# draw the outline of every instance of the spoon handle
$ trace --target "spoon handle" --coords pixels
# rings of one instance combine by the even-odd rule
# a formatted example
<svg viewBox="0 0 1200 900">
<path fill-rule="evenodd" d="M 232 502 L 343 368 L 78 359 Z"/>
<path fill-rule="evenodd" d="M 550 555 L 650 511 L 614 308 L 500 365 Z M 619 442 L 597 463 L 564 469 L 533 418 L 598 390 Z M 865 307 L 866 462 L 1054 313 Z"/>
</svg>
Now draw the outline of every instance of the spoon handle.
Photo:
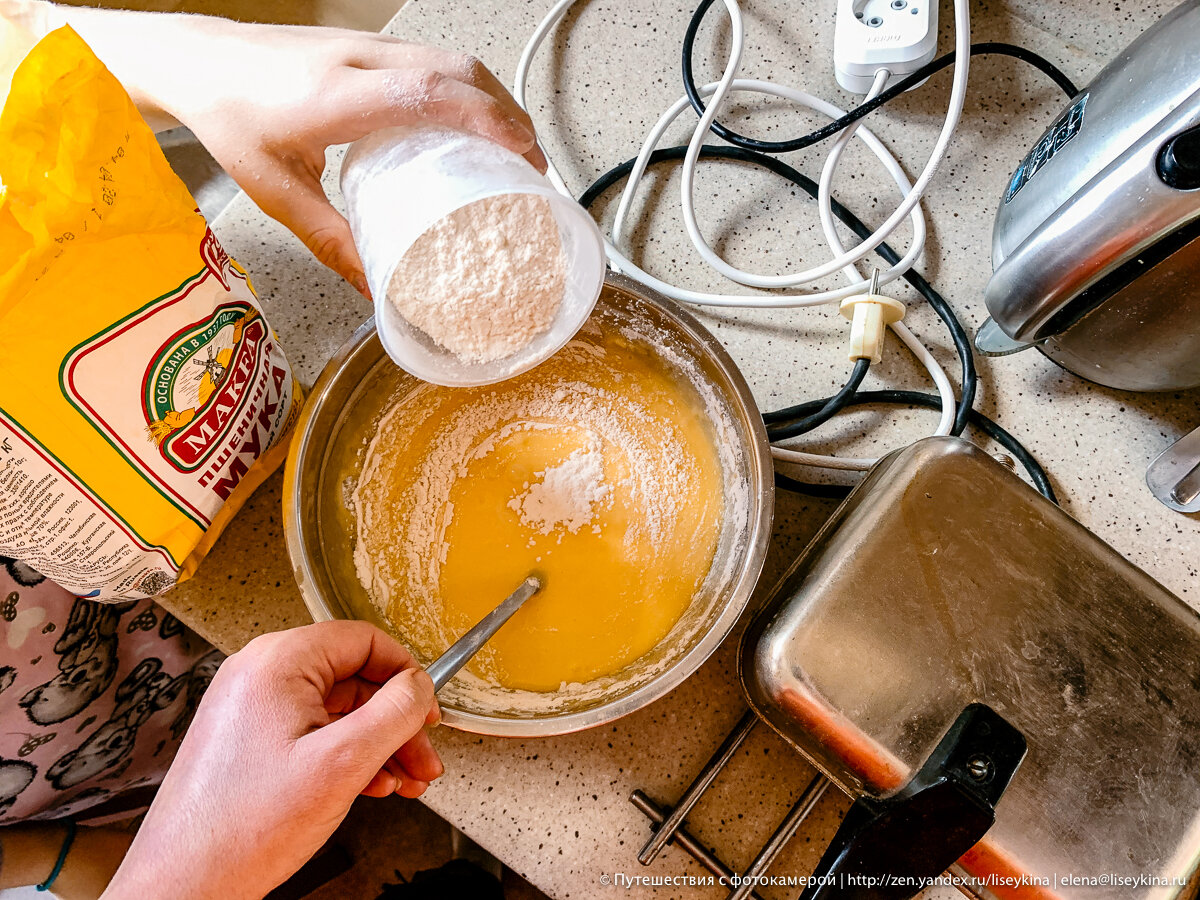
<svg viewBox="0 0 1200 900">
<path fill-rule="evenodd" d="M 483 646 L 512 616 L 531 596 L 541 589 L 541 582 L 536 576 L 529 576 L 516 590 L 461 637 L 426 669 L 433 681 L 435 690 L 440 690 Z"/>
</svg>

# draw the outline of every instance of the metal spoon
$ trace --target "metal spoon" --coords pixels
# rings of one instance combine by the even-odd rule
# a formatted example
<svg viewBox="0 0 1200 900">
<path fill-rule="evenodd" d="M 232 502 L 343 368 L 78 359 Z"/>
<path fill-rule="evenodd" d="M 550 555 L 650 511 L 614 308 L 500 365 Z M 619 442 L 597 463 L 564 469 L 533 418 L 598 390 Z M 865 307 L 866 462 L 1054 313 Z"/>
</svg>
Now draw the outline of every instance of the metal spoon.
<svg viewBox="0 0 1200 900">
<path fill-rule="evenodd" d="M 455 675 L 512 616 L 527 600 L 541 589 L 542 583 L 538 577 L 531 575 L 506 599 L 461 637 L 426 669 L 433 681 L 436 692 L 452 679 Z"/>
</svg>

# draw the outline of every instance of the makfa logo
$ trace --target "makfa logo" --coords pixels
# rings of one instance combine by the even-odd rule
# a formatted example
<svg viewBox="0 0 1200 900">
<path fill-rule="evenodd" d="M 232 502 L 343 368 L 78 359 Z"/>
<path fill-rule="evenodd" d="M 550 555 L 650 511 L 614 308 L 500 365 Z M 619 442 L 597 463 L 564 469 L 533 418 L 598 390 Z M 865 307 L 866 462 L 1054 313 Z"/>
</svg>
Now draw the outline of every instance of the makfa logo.
<svg viewBox="0 0 1200 900">
<path fill-rule="evenodd" d="M 211 315 L 178 331 L 162 345 L 147 368 L 142 387 L 148 435 L 167 461 L 182 472 L 198 469 L 237 421 L 237 414 L 247 398 L 247 390 L 259 368 L 269 330 L 255 308 L 246 302 L 230 302 L 217 307 Z"/>
</svg>

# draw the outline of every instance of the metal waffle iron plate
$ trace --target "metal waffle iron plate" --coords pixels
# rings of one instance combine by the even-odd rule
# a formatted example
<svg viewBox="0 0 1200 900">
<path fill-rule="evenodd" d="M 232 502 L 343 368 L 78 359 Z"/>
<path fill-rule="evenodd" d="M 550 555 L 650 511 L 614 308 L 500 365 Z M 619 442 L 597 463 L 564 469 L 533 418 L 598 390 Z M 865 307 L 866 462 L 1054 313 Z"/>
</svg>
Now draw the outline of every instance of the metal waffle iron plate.
<svg viewBox="0 0 1200 900">
<path fill-rule="evenodd" d="M 885 459 L 841 507 L 790 571 L 743 635 L 740 669 L 750 702 L 759 715 L 847 793 L 860 798 L 887 798 L 909 783 L 968 705 L 984 703 L 1023 733 L 1029 751 L 996 806 L 996 823 L 956 866 L 976 879 L 1025 878 L 1020 889 L 980 887 L 975 892 L 988 897 L 1170 898 L 1182 895 L 1200 857 L 1200 615 L 982 451 L 961 439 L 931 437 Z"/>
</svg>

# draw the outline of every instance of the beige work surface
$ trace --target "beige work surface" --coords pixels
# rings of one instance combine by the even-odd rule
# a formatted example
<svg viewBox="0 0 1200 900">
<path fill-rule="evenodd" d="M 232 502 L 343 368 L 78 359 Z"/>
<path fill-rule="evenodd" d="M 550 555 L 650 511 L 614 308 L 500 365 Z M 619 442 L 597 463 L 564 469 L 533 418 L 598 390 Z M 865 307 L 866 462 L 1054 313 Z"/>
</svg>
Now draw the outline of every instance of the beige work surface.
<svg viewBox="0 0 1200 900">
<path fill-rule="evenodd" d="M 661 803 L 674 800 L 743 710 L 730 640 L 700 672 L 663 700 L 610 726 L 560 738 L 516 742 L 440 730 L 435 737 L 448 772 L 427 794 L 427 803 L 553 897 L 721 897 L 721 889 L 603 887 L 600 876 L 701 874 L 685 853 L 672 847 L 648 870 L 634 859 L 650 828 L 627 798 L 640 787 Z M 1143 485 L 1143 472 L 1155 454 L 1200 421 L 1197 394 L 1127 395 L 1086 383 L 1031 354 L 982 361 L 979 407 L 1023 440 L 1050 472 L 1067 510 L 1166 586 L 1197 606 L 1198 521 L 1161 507 Z M 599 173 L 635 153 L 644 131 L 680 93 L 679 48 L 691 3 L 591 0 L 570 13 L 532 72 L 530 104 L 545 145 L 577 195 Z M 965 116 L 926 201 L 932 232 L 921 268 L 973 330 L 982 320 L 993 213 L 1009 172 L 1065 101 L 1045 76 L 1011 59 L 973 60 Z M 247 504 L 193 580 L 163 599 L 181 619 L 229 651 L 257 634 L 308 620 L 289 570 L 281 527 L 279 474 Z M 314 261 L 298 241 L 242 196 L 213 225 L 227 249 L 248 269 L 300 378 L 310 384 L 333 352 L 370 311 L 361 297 Z M 778 179 L 722 162 L 702 168 L 695 197 L 704 231 L 734 262 L 765 272 L 792 270 L 826 259 L 814 204 Z M 742 367 L 763 409 L 826 395 L 847 375 L 844 327 L 835 309 L 700 313 Z M 1159 0 L 1137 5 L 1092 4 L 1081 0 L 1014 0 L 973 4 L 973 40 L 1009 40 L 1047 55 L 1083 85 L 1108 58 L 1173 4 Z M 813 773 L 801 759 L 761 726 L 690 820 L 693 831 L 734 866 L 743 869 Z M 833 0 L 747 0 L 744 76 L 778 80 L 847 106 L 855 101 L 836 87 L 832 67 Z M 476 52 L 509 83 L 522 45 L 550 2 L 414 0 L 388 26 L 398 36 Z M 687 242 L 678 216 L 678 175 L 659 169 L 642 195 L 648 214 L 634 238 L 638 258 L 657 275 L 695 288 L 724 288 Z M 870 125 L 916 175 L 943 119 L 951 79 L 944 73 L 870 118 Z M 811 448 L 877 456 L 931 431 L 936 417 L 927 411 L 871 410 L 855 413 L 812 440 Z M 834 507 L 830 502 L 780 496 L 774 539 L 757 601 Z M 896 197 L 877 167 L 857 145 L 846 154 L 837 185 L 838 196 L 872 223 L 885 217 Z M 811 871 L 846 802 L 829 795 L 771 871 L 797 875 Z M 776 138 L 808 131 L 818 121 L 793 110 L 752 101 L 728 120 L 758 135 Z M 894 344 L 866 386 L 930 389 L 928 377 Z M 944 327 L 906 286 L 910 324 L 952 373 L 958 371 Z M 710 80 L 720 70 L 724 15 L 718 2 L 697 43 L 697 75 Z M 816 177 L 825 151 L 821 146 L 787 158 Z M 949 4 L 942 9 L 942 51 L 953 46 Z M 766 897 L 795 896 L 796 890 L 765 889 Z M 326 184 L 336 191 L 336 154 Z"/>
</svg>

